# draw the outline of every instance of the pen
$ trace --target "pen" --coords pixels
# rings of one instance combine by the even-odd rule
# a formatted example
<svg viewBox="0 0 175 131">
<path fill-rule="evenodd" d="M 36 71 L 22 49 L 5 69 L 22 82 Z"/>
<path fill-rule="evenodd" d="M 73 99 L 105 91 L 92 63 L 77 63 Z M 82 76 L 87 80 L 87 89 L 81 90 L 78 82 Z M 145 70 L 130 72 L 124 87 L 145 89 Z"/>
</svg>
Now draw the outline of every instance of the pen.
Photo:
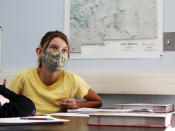
<svg viewBox="0 0 175 131">
<path fill-rule="evenodd" d="M 26 117 L 22 117 L 19 119 L 28 120 L 54 120 L 51 118 L 38 118 Z"/>
<path fill-rule="evenodd" d="M 70 95 L 69 98 L 73 98 L 76 92 L 77 92 L 77 88 L 75 88 Z"/>
</svg>

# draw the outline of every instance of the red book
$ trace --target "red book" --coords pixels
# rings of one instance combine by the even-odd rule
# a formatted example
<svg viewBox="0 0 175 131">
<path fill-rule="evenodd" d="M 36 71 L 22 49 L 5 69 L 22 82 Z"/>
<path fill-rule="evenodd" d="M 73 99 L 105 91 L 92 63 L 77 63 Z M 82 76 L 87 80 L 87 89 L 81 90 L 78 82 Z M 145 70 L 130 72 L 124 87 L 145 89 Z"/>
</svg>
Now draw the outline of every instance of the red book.
<svg viewBox="0 0 175 131">
<path fill-rule="evenodd" d="M 175 112 L 173 112 L 172 115 L 172 127 L 175 128 Z"/>
<path fill-rule="evenodd" d="M 171 125 L 172 123 L 172 113 L 142 113 L 144 112 L 136 113 L 126 113 L 102 112 L 97 112 L 89 115 L 88 125 L 91 126 L 112 126 L 129 127 L 144 127 L 165 128 Z"/>
</svg>

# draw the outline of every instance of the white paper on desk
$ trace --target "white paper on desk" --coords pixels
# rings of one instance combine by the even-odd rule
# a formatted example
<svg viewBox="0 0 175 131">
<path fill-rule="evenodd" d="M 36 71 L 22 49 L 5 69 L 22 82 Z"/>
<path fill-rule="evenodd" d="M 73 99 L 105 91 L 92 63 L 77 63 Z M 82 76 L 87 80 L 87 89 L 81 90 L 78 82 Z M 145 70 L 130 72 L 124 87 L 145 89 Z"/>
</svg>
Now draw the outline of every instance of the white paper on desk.
<svg viewBox="0 0 175 131">
<path fill-rule="evenodd" d="M 40 124 L 44 123 L 42 124 L 47 123 L 61 123 L 69 121 L 70 120 L 64 119 L 58 119 L 51 116 L 33 116 L 29 118 L 49 118 L 49 120 L 26 120 L 22 119 L 19 117 L 4 118 L 0 118 L 0 125 L 8 125 L 23 124 Z"/>
<path fill-rule="evenodd" d="M 132 112 L 135 110 L 129 109 L 124 109 L 126 110 L 121 109 L 123 110 L 117 109 L 105 109 L 97 108 L 99 109 L 95 108 L 80 108 L 78 109 L 68 109 L 67 112 L 70 113 L 75 113 L 88 114 L 96 112 L 116 112 L 121 113 Z"/>
<path fill-rule="evenodd" d="M 170 126 L 166 128 L 165 131 L 175 131 L 175 127 L 172 127 Z"/>
<path fill-rule="evenodd" d="M 53 114 L 46 114 L 49 116 L 69 116 L 82 117 L 89 117 L 89 114 L 85 114 L 75 113 L 55 113 Z"/>
</svg>

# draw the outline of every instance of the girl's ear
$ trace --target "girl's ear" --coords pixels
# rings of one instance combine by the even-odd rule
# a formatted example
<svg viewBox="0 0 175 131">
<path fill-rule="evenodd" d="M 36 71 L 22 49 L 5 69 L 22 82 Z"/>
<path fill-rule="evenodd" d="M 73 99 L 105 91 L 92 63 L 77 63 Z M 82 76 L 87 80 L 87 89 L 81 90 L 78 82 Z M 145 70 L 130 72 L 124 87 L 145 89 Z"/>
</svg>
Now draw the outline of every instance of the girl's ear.
<svg viewBox="0 0 175 131">
<path fill-rule="evenodd" d="M 43 54 L 43 52 L 42 48 L 38 48 L 40 47 L 36 48 L 36 52 L 38 57 L 41 58 Z"/>
</svg>

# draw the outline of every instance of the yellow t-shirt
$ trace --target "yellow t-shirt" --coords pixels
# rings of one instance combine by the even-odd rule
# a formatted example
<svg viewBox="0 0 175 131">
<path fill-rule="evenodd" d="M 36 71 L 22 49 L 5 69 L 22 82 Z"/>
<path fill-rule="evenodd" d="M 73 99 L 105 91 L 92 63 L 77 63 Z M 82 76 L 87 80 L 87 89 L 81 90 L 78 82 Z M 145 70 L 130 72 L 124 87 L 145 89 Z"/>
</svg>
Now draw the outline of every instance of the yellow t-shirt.
<svg viewBox="0 0 175 131">
<path fill-rule="evenodd" d="M 71 97 L 75 98 L 79 98 L 81 99 L 86 95 L 87 95 L 89 88 L 90 88 L 87 83 L 78 76 L 73 73 L 68 72 L 63 70 L 61 72 L 60 78 L 53 84 L 49 86 L 45 85 L 40 79 L 38 75 L 37 70 L 36 68 L 32 68 L 20 72 L 13 80 L 8 87 L 11 90 L 19 94 L 23 95 L 27 97 L 33 101 L 36 107 L 36 115 L 40 115 L 45 114 L 54 113 L 62 111 L 62 109 L 59 105 L 59 101 L 67 99 Z"/>
</svg>

